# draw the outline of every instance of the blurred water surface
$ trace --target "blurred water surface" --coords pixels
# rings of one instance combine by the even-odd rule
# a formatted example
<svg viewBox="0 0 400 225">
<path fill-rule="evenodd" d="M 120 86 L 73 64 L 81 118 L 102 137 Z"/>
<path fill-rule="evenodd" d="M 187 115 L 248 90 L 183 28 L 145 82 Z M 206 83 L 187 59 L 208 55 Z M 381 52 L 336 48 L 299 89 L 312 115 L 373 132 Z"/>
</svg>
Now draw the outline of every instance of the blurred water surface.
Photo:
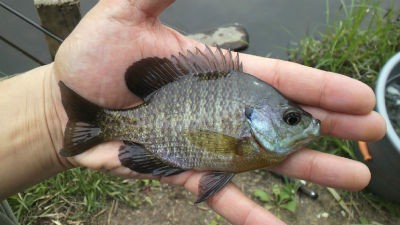
<svg viewBox="0 0 400 225">
<path fill-rule="evenodd" d="M 199 1 L 193 0 L 178 0 L 161 15 L 161 21 L 183 33 L 193 33 L 206 30 L 217 26 L 235 23 L 239 23 L 245 26 L 249 33 L 250 39 L 250 47 L 246 52 L 262 56 L 268 55 L 275 58 L 287 59 L 285 48 L 292 42 L 296 42 L 306 35 L 312 33 L 316 30 L 323 30 L 326 23 L 326 15 L 327 5 L 332 12 L 337 12 L 339 1 L 291 0 L 217 0 L 203 0 Z M 51 62 L 46 43 L 43 34 L 0 7 L 0 34 L 4 37 L 16 44 L 45 63 Z M 38 66 L 38 64 L 0 40 L 0 72 L 4 74 L 13 74 L 22 72 Z M 40 23 L 33 5 L 33 1 L 25 1 L 5 0 L 4 2 L 38 23 Z M 96 4 L 97 0 L 83 0 L 81 4 L 81 10 L 82 16 Z"/>
</svg>

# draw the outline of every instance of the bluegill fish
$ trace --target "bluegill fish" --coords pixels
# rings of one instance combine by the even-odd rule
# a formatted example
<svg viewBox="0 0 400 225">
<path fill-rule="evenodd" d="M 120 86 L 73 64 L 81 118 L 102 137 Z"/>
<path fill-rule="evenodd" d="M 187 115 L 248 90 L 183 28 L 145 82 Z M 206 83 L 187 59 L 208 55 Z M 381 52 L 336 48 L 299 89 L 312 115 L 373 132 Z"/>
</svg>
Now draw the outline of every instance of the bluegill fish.
<svg viewBox="0 0 400 225">
<path fill-rule="evenodd" d="M 73 156 L 103 142 L 114 140 L 124 141 L 119 151 L 119 158 L 122 165 L 140 173 L 150 173 L 156 176 L 168 176 L 178 174 L 187 170 L 210 171 L 200 181 L 197 203 L 205 200 L 220 190 L 231 180 L 235 173 L 273 166 L 282 161 L 288 154 L 299 149 L 319 135 L 320 122 L 316 119 L 279 93 L 276 89 L 252 75 L 244 73 L 238 55 L 234 57 L 231 51 L 224 53 L 218 48 L 214 53 L 207 46 L 204 51 L 198 50 L 165 58 L 152 57 L 143 59 L 133 64 L 127 69 L 125 77 L 128 88 L 136 95 L 144 100 L 143 104 L 132 108 L 119 110 L 102 108 L 84 99 L 61 82 L 59 84 L 61 90 L 62 102 L 69 119 L 65 130 L 64 145 L 60 152 L 62 156 L 68 157 Z"/>
</svg>

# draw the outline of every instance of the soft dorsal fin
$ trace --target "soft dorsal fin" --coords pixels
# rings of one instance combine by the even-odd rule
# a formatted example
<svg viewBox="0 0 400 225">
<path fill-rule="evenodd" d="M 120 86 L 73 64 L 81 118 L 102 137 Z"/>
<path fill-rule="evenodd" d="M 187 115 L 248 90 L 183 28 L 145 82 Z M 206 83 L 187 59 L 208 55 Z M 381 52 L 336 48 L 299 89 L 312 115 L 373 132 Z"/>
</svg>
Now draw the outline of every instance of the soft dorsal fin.
<svg viewBox="0 0 400 225">
<path fill-rule="evenodd" d="M 194 52 L 188 50 L 186 54 L 179 53 L 177 56 L 172 56 L 169 58 L 164 58 L 152 57 L 143 59 L 131 65 L 127 70 L 125 76 L 128 89 L 136 95 L 144 99 L 155 91 L 167 84 L 175 81 L 179 79 L 183 76 L 197 76 L 202 79 L 217 79 L 225 76 L 231 71 L 242 71 L 242 66 L 237 52 L 234 58 L 232 52 L 228 50 L 224 55 L 222 51 L 218 46 L 214 53 L 207 45 L 204 51 L 200 51 L 197 47 Z"/>
</svg>

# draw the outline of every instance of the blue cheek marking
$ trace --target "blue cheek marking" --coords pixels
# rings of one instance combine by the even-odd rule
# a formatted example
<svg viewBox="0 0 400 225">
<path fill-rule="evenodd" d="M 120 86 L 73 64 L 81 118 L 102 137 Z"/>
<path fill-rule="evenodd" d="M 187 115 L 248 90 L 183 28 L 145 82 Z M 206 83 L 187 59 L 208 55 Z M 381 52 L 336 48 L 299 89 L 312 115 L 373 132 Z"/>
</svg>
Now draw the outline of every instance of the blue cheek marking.
<svg viewBox="0 0 400 225">
<path fill-rule="evenodd" d="M 248 120 L 250 124 L 251 130 L 258 144 L 262 146 L 265 150 L 279 154 L 285 155 L 290 151 L 283 142 L 282 138 L 277 136 L 276 129 L 272 123 L 271 119 L 264 116 L 260 116 L 255 111 L 252 115 L 251 120 Z"/>
<path fill-rule="evenodd" d="M 274 148 L 273 143 L 267 139 L 272 137 L 274 137 L 274 133 L 273 129 L 271 129 L 265 121 L 261 121 L 257 118 L 253 118 L 251 122 L 250 120 L 251 131 L 253 134 L 257 142 L 264 148 L 272 152 Z"/>
</svg>

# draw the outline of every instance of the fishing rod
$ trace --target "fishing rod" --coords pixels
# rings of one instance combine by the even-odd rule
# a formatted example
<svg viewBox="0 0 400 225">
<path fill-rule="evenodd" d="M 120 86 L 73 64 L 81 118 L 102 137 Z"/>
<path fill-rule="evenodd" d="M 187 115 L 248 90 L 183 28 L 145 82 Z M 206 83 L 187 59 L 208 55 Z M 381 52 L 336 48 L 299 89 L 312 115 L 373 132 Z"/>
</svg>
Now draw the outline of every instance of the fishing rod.
<svg viewBox="0 0 400 225">
<path fill-rule="evenodd" d="M 7 39 L 1 35 L 0 36 L 0 40 L 1 40 L 12 47 L 20 52 L 27 57 L 40 65 L 44 65 L 47 63 L 45 63 L 39 59 L 32 55 L 28 52 L 23 49 Z"/>
<path fill-rule="evenodd" d="M 4 3 L 5 2 L 0 1 L 0 6 L 8 11 L 21 19 L 32 26 L 60 43 L 64 42 L 63 41 L 63 39 L 53 33 L 40 25 L 36 23 L 11 7 Z"/>
</svg>

